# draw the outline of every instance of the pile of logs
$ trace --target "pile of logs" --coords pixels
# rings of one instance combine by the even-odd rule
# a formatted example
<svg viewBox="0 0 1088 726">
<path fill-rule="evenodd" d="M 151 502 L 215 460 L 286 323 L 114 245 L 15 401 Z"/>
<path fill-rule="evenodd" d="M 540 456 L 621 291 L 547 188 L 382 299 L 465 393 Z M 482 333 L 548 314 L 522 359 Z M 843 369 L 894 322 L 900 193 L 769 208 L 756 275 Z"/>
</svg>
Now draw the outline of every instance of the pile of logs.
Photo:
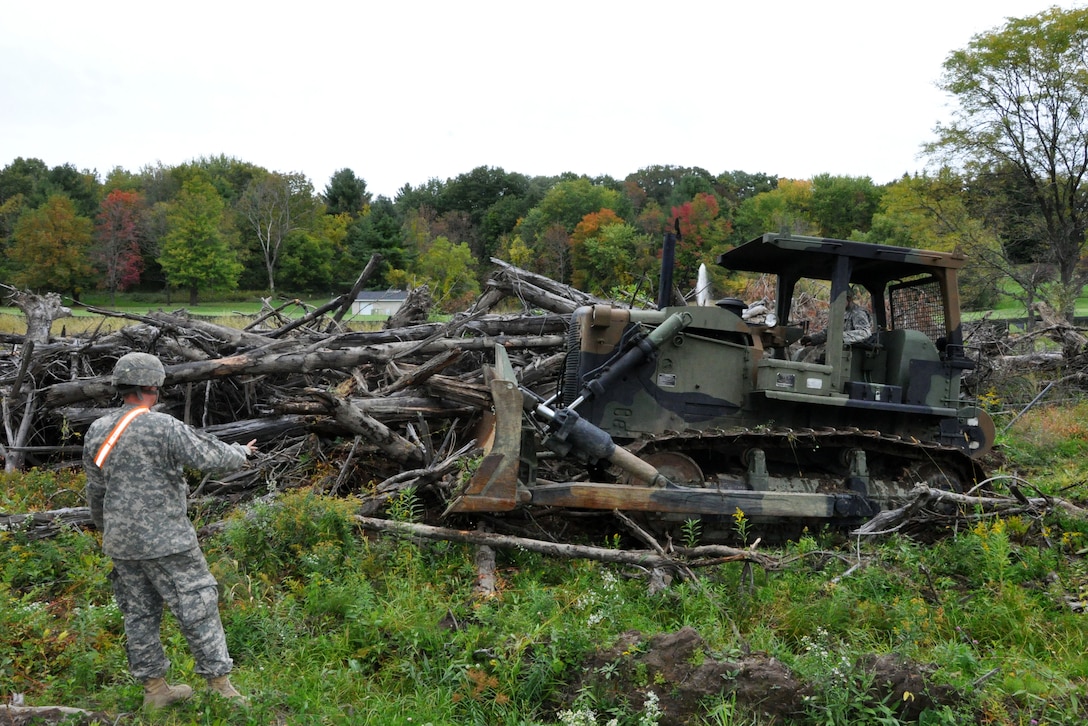
<svg viewBox="0 0 1088 726">
<path fill-rule="evenodd" d="M 0 389 L 3 399 L 0 452 L 7 470 L 80 465 L 82 435 L 93 420 L 118 403 L 110 384 L 110 373 L 117 358 L 134 350 L 159 355 L 167 371 L 160 406 L 182 420 L 228 441 L 245 442 L 256 437 L 262 454 L 256 465 L 231 477 L 201 483 L 200 493 L 238 498 L 316 481 L 328 491 L 364 493 L 375 499 L 372 509 L 405 485 L 440 485 L 477 447 L 478 423 L 492 404 L 481 366 L 492 362 L 494 344 L 504 345 L 524 382 L 553 387 L 561 365 L 570 311 L 597 299 L 549 279 L 498 261 L 482 297 L 468 310 L 443 323 L 426 322 L 430 299 L 426 287 L 414 290 L 400 312 L 378 330 L 359 332 L 344 325 L 345 314 L 377 263 L 374 258 L 352 290 L 321 307 L 288 319 L 283 312 L 294 300 L 274 308 L 266 299 L 264 312 L 239 330 L 175 311 L 139 315 L 96 309 L 91 312 L 127 319 L 119 330 L 71 337 L 49 337 L 51 319 L 67 313 L 57 298 L 13 291 L 8 298 L 27 313 L 28 334 L 0 334 Z"/>
</svg>

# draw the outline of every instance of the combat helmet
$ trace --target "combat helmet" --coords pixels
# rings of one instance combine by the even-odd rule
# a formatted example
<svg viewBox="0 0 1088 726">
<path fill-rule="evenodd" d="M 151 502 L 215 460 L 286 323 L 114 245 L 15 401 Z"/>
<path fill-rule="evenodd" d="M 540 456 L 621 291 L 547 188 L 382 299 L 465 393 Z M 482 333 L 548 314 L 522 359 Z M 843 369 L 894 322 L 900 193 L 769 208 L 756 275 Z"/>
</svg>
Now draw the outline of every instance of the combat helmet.
<svg viewBox="0 0 1088 726">
<path fill-rule="evenodd" d="M 165 370 L 160 360 L 151 354 L 138 352 L 132 352 L 124 355 L 116 361 L 112 374 L 112 385 L 117 386 L 161 386 L 165 379 Z"/>
</svg>

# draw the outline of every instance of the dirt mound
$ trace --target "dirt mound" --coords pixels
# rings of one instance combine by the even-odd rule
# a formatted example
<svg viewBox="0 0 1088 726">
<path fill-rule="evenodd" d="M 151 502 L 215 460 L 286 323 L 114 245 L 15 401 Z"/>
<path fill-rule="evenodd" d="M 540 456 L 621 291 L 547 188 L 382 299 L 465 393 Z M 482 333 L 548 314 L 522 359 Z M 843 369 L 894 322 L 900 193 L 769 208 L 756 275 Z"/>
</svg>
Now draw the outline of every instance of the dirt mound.
<svg viewBox="0 0 1088 726">
<path fill-rule="evenodd" d="M 644 710 L 647 699 L 656 697 L 660 726 L 682 726 L 705 716 L 708 701 L 729 698 L 743 711 L 762 714 L 769 722 L 788 723 L 805 713 L 805 702 L 815 691 L 813 685 L 800 680 L 785 664 L 770 656 L 755 653 L 736 660 L 718 660 L 710 654 L 702 637 L 692 628 L 686 627 L 676 632 L 652 636 L 648 640 L 638 631 L 626 631 L 612 647 L 597 652 L 584 663 L 579 675 L 566 690 L 559 709 L 571 708 L 580 693 L 591 693 L 598 703 L 628 703 L 632 710 Z M 868 656 L 858 661 L 858 668 L 872 676 L 871 702 L 890 704 L 901 720 L 916 720 L 925 709 L 955 698 L 950 688 L 929 685 L 924 668 L 894 654 Z"/>
</svg>

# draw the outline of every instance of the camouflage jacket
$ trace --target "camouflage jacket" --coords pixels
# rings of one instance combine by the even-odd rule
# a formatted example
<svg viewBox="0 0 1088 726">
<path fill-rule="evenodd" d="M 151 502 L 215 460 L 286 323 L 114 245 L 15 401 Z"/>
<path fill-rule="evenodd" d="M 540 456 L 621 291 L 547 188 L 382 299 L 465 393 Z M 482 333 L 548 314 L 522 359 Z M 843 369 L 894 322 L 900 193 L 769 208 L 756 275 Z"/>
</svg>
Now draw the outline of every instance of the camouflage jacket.
<svg viewBox="0 0 1088 726">
<path fill-rule="evenodd" d="M 121 417 L 134 407 L 125 406 L 92 422 L 85 437 L 83 459 L 87 482 L 86 495 L 93 522 L 103 534 L 103 552 L 114 559 L 153 559 L 198 547 L 196 535 L 187 515 L 188 486 L 183 468 L 215 472 L 228 472 L 241 468 L 246 459 L 247 450 L 242 444 L 228 444 L 202 433 L 167 414 L 149 411 L 130 422 L 101 468 L 95 463 L 97 453 Z"/>
<path fill-rule="evenodd" d="M 843 341 L 844 345 L 854 344 L 863 341 L 872 335 L 872 323 L 868 311 L 857 305 L 853 305 L 846 310 L 844 318 Z"/>
<path fill-rule="evenodd" d="M 843 331 L 843 344 L 848 345 L 864 341 L 872 335 L 872 325 L 871 318 L 867 310 L 859 306 L 855 305 L 850 307 L 845 311 Z M 821 345 L 826 342 L 826 331 L 820 331 L 809 337 L 812 344 Z"/>
</svg>

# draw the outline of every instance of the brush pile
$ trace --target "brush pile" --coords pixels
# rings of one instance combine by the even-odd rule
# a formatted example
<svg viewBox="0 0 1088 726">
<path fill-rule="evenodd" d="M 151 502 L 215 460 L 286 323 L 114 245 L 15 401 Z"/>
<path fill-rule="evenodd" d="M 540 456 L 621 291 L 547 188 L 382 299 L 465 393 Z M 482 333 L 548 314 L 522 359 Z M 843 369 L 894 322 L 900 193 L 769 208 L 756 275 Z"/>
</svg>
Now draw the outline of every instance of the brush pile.
<svg viewBox="0 0 1088 726">
<path fill-rule="evenodd" d="M 372 512 L 402 487 L 413 486 L 441 497 L 456 483 L 456 471 L 480 451 L 480 423 L 492 405 L 481 367 L 492 362 L 494 345 L 504 345 L 523 383 L 553 388 L 562 362 L 570 311 L 598 299 L 549 279 L 496 261 L 497 269 L 473 307 L 444 323 L 426 322 L 430 304 L 427 288 L 418 288 L 380 331 L 350 331 L 343 319 L 370 272 L 364 271 L 354 289 L 320 308 L 289 316 L 301 303 L 295 299 L 275 307 L 266 299 L 264 311 L 240 330 L 193 317 L 184 310 L 137 315 L 93 308 L 91 312 L 131 320 L 118 330 L 72 337 L 49 337 L 51 320 L 70 314 L 58 296 L 9 291 L 9 299 L 27 313 L 28 334 L 0 336 L 0 390 L 3 394 L 1 452 L 6 470 L 79 466 L 82 454 L 81 437 L 92 421 L 119 403 L 109 382 L 114 361 L 130 351 L 150 352 L 163 360 L 167 375 L 159 408 L 226 441 L 245 442 L 256 437 L 261 454 L 252 467 L 224 479 L 200 481 L 196 494 L 242 500 L 276 490 L 317 482 L 327 493 L 360 493 Z M 495 308 L 522 312 L 498 314 Z"/>
</svg>

